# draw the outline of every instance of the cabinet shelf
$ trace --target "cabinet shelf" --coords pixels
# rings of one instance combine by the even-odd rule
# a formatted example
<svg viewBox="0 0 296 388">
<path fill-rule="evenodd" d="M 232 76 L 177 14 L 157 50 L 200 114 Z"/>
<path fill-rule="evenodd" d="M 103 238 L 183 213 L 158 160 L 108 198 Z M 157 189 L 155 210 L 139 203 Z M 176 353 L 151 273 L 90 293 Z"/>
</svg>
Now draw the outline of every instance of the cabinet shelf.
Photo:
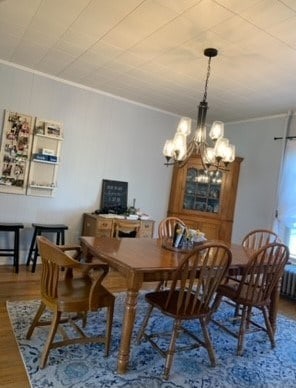
<svg viewBox="0 0 296 388">
<path fill-rule="evenodd" d="M 57 165 L 60 163 L 58 162 L 44 161 L 45 160 L 32 159 L 33 162 L 37 163 L 46 164 Z"/>
<path fill-rule="evenodd" d="M 49 135 L 39 134 L 40 133 L 35 133 L 34 136 L 37 137 L 49 139 L 52 139 L 58 141 L 62 141 L 65 140 L 61 137 Z"/>
<path fill-rule="evenodd" d="M 50 186 L 38 185 L 34 185 L 32 184 L 28 186 L 31 188 L 40 189 L 49 190 L 53 190 L 57 187 L 55 186 Z"/>
</svg>

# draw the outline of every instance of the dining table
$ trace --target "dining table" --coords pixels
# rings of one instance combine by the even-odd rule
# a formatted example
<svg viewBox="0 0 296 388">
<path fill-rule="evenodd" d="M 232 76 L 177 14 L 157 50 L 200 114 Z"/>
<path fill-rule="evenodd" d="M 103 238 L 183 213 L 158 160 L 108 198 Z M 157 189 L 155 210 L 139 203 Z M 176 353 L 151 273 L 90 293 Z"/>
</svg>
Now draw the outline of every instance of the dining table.
<svg viewBox="0 0 296 388">
<path fill-rule="evenodd" d="M 117 371 L 120 375 L 126 373 L 128 369 L 130 355 L 132 335 L 136 313 L 137 303 L 137 299 L 144 282 L 152 282 L 167 281 L 172 279 L 173 274 L 180 261 L 186 252 L 182 250 L 170 249 L 163 245 L 163 241 L 158 239 L 148 238 L 119 238 L 82 236 L 80 239 L 83 254 L 87 261 L 98 259 L 106 263 L 112 268 L 125 277 L 127 286 L 126 292 L 125 309 L 123 320 L 120 345 L 118 356 Z M 246 265 L 250 256 L 250 252 L 239 244 L 225 243 L 231 251 L 232 255 L 232 260 L 228 273 L 238 275 Z M 269 304 L 269 316 L 273 329 L 276 330 L 276 319 L 277 315 L 280 285 L 273 290 L 270 306 Z"/>
</svg>

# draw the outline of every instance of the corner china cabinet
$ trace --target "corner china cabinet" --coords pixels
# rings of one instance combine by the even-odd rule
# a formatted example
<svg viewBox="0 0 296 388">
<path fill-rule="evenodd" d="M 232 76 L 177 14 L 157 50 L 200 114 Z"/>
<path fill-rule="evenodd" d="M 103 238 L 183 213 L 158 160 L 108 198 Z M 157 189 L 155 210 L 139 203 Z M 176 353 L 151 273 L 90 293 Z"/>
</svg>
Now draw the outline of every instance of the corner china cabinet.
<svg viewBox="0 0 296 388">
<path fill-rule="evenodd" d="M 218 171 L 214 169 L 206 171 L 203 167 L 200 157 L 193 155 L 183 167 L 174 166 L 168 212 L 168 216 L 175 216 L 183 220 L 187 226 L 194 229 L 198 229 L 203 232 L 208 240 L 218 239 L 227 242 L 231 242 L 231 237 L 236 196 L 239 176 L 240 164 L 243 159 L 238 157 L 224 170 Z"/>
</svg>

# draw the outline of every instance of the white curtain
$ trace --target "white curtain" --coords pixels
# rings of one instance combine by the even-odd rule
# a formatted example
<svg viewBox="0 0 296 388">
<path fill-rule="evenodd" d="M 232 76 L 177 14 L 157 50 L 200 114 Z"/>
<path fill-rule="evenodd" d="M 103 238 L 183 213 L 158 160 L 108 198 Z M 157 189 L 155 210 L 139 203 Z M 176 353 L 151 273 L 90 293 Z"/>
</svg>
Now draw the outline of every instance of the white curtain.
<svg viewBox="0 0 296 388">
<path fill-rule="evenodd" d="M 280 185 L 278 199 L 278 212 L 277 217 L 278 229 L 277 231 L 283 241 L 287 243 L 289 246 L 291 254 L 296 257 L 296 139 L 294 140 L 288 140 L 286 145 Z"/>
</svg>

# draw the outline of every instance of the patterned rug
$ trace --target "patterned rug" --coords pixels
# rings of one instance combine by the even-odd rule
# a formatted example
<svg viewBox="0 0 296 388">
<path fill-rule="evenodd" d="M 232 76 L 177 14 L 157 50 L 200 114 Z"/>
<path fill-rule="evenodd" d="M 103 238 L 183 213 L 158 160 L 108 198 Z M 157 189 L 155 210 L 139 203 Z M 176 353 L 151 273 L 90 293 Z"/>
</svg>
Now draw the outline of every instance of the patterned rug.
<svg viewBox="0 0 296 388">
<path fill-rule="evenodd" d="M 120 376 L 116 372 L 124 305 L 125 294 L 119 294 L 116 298 L 111 353 L 108 358 L 103 357 L 104 349 L 102 344 L 69 346 L 51 351 L 47 366 L 41 371 L 38 366 L 39 359 L 47 334 L 46 327 L 35 329 L 31 340 L 25 340 L 25 334 L 38 306 L 38 301 L 7 302 L 7 307 L 18 344 L 33 388 L 50 387 L 72 387 L 79 388 L 96 387 L 172 388 L 170 387 L 187 388 L 238 387 L 283 388 L 296 387 L 296 322 L 282 316 L 278 316 L 278 327 L 276 340 L 277 346 L 272 350 L 266 334 L 261 332 L 248 335 L 246 339 L 245 351 L 243 357 L 235 356 L 236 340 L 211 323 L 209 327 L 219 364 L 214 368 L 210 367 L 208 356 L 205 349 L 201 348 L 177 354 L 172 367 L 170 379 L 166 381 L 161 379 L 164 363 L 164 359 L 153 349 L 149 343 L 143 342 L 138 346 L 133 343 L 129 373 Z M 105 329 L 105 313 L 101 311 L 90 315 L 88 322 L 88 331 L 93 332 Z M 169 319 L 157 314 L 155 314 L 150 326 L 154 330 L 167 330 L 171 323 Z M 139 299 L 134 335 L 137 333 L 145 311 L 145 302 L 142 294 Z M 219 312 L 220 319 L 226 319 L 232 311 L 224 302 Z M 199 332 L 199 325 L 195 323 L 195 331 Z M 178 341 L 183 341 L 182 335 Z"/>
</svg>

